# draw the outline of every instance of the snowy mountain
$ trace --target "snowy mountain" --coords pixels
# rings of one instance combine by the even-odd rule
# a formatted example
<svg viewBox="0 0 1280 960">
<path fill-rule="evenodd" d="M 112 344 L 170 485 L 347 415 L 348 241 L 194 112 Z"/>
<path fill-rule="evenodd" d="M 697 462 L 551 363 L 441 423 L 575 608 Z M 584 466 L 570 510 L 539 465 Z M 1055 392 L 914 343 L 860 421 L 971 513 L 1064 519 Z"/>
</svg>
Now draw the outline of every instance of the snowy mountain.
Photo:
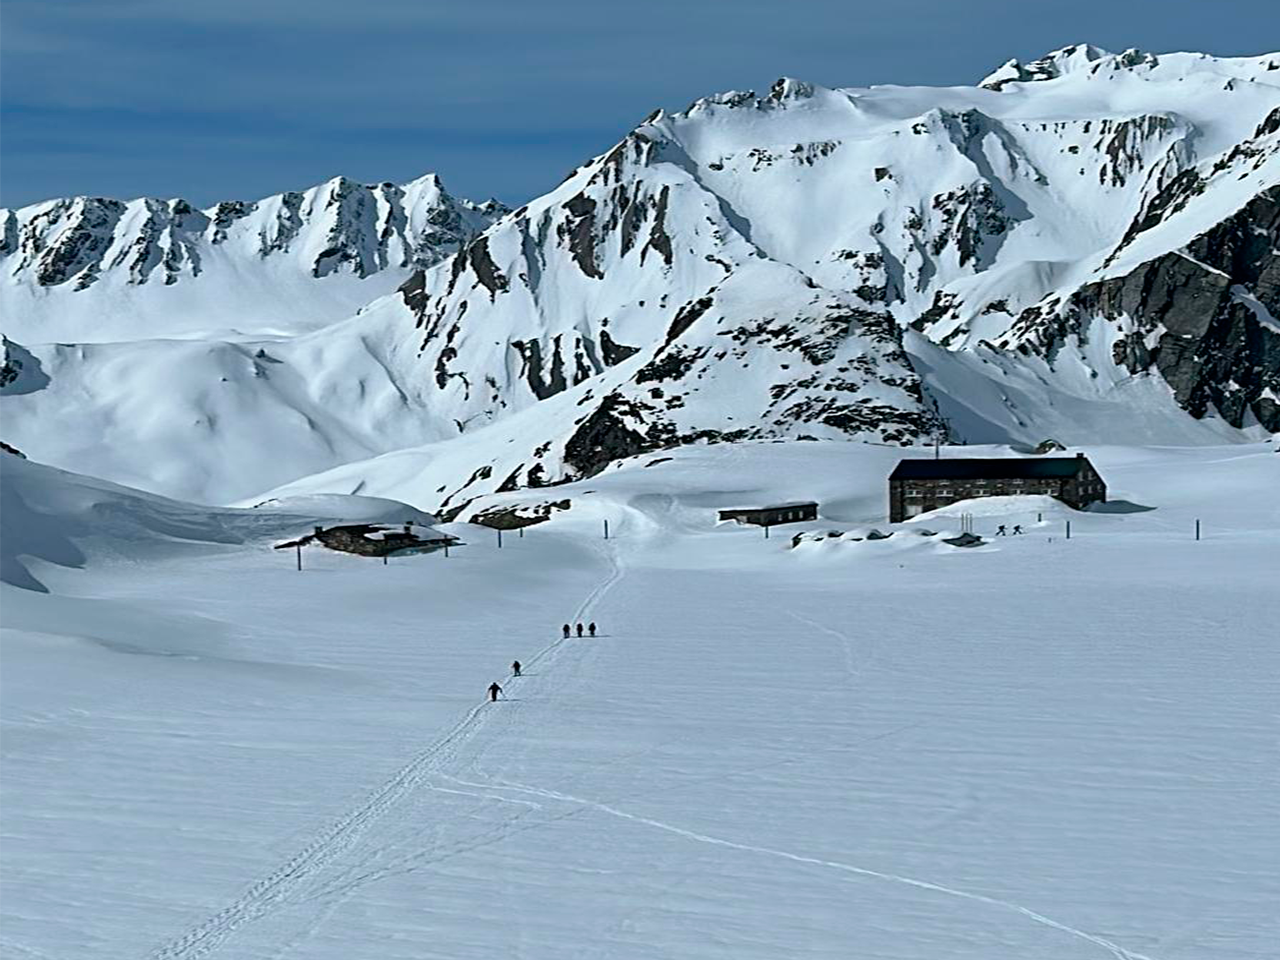
<svg viewBox="0 0 1280 960">
<path fill-rule="evenodd" d="M 1036 408 L 1010 411 L 1002 426 L 1044 431 L 1042 408 L 1066 398 L 1106 403 L 1123 383 L 1149 370 L 1193 417 L 1216 413 L 1231 427 L 1280 428 L 1280 368 L 1274 336 L 1275 198 L 1280 180 L 1280 60 L 1221 60 L 1188 54 L 1160 57 L 1069 48 L 1025 69 L 1026 77 L 980 89 L 882 88 L 831 91 L 795 80 L 780 80 L 766 97 L 734 92 L 698 101 L 679 114 L 655 114 L 608 153 L 588 163 L 555 191 L 498 222 L 447 269 L 421 273 L 402 290 L 441 390 L 455 393 L 468 421 L 496 419 L 513 402 L 508 390 L 473 388 L 479 374 L 511 364 L 476 334 L 499 316 L 520 359 L 523 394 L 541 397 L 600 376 L 587 411 L 503 480 L 513 486 L 589 471 L 618 456 L 690 438 L 842 433 L 901 443 L 930 434 L 927 408 L 913 408 L 915 378 L 897 373 L 894 326 L 921 332 L 924 343 L 913 351 L 941 368 L 991 365 L 987 381 L 1034 368 L 1045 386 Z M 970 389 L 950 397 L 925 378 L 930 397 L 948 420 L 969 419 Z M 887 351 L 864 366 L 850 361 L 868 356 L 867 337 Z M 879 399 L 872 384 L 902 391 Z M 635 350 L 646 362 L 625 366 Z"/>
<path fill-rule="evenodd" d="M 148 198 L 126 201 L 78 196 L 0 212 L 0 296 L 6 331 L 21 338 L 87 341 L 145 335 L 173 336 L 213 329 L 311 328 L 340 319 L 399 284 L 410 270 L 443 261 L 507 210 L 494 200 L 481 204 L 452 197 L 434 174 L 408 183 L 364 185 L 339 177 L 304 191 L 285 193 L 254 202 L 224 201 L 202 211 L 185 200 Z"/>
<path fill-rule="evenodd" d="M 1280 431 L 1280 56 L 1224 59 L 1195 54 L 1109 53 L 1077 45 L 1025 65 L 1010 61 L 975 88 L 879 87 L 835 90 L 782 79 L 764 96 L 735 91 L 699 100 L 678 114 L 659 111 L 548 194 L 493 222 L 444 263 L 410 253 L 394 230 L 385 247 L 338 241 L 330 219 L 282 257 L 313 287 L 386 264 L 421 262 L 400 288 L 339 323 L 256 327 L 260 334 L 161 340 L 158 312 L 148 341 L 46 345 L 7 326 L 28 387 L 6 387 L 6 437 L 34 457 L 176 496 L 226 503 L 320 471 L 345 494 L 379 488 L 389 457 L 419 477 L 416 503 L 455 511 L 484 493 L 588 477 L 618 458 L 686 442 L 779 437 L 849 438 L 908 445 L 942 434 L 973 442 L 1218 442 Z M 97 252 L 79 268 L 47 266 L 65 282 L 41 288 L 38 265 L 5 280 L 31 298 L 53 289 L 119 322 Z M 247 215 L 239 241 L 260 250 L 264 217 L 277 229 L 284 203 Z M 136 284 L 119 268 L 113 283 L 137 292 L 196 287 L 175 253 L 175 283 Z M 356 208 L 377 225 L 374 200 L 335 202 L 342 185 L 330 185 L 325 215 Z M 167 254 L 141 261 L 167 280 Z"/>
</svg>

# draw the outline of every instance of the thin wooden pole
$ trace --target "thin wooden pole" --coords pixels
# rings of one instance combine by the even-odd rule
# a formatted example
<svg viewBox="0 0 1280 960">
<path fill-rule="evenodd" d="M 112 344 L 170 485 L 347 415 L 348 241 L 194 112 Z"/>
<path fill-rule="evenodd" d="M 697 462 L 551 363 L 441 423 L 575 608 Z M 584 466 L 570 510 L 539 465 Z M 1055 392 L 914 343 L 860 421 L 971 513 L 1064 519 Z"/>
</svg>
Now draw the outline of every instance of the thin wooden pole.
<svg viewBox="0 0 1280 960">
<path fill-rule="evenodd" d="M 1200 520 L 1197 518 L 1195 521 L 1195 540 L 1198 541 L 1201 539 L 1200 532 Z"/>
<path fill-rule="evenodd" d="M 500 550 L 503 547 L 502 530 L 499 528 L 497 531 L 497 545 Z"/>
<path fill-rule="evenodd" d="M 296 544 L 297 558 L 297 570 L 300 571 L 302 570 L 302 565 L 301 544 Z"/>
<path fill-rule="evenodd" d="M 604 539 L 607 540 L 609 539 L 609 523 L 607 518 L 603 520 L 604 535 Z"/>
<path fill-rule="evenodd" d="M 1071 524 L 1069 518 L 1066 522 L 1066 529 L 1065 538 L 1069 540 L 1071 537 Z"/>
</svg>

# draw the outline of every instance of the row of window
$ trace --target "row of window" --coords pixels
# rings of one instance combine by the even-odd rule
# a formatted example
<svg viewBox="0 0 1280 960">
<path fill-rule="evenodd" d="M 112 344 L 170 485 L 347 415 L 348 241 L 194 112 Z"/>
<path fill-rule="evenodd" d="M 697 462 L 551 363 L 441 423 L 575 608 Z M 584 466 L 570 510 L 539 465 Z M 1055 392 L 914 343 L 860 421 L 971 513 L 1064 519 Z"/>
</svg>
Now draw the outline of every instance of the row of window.
<svg viewBox="0 0 1280 960">
<path fill-rule="evenodd" d="M 796 510 L 791 511 L 785 511 L 782 513 L 769 518 L 771 522 L 777 522 L 799 520 L 804 519 L 804 515 L 802 511 Z"/>
<path fill-rule="evenodd" d="M 964 496 L 972 492 L 979 495 L 1004 492 L 1009 488 L 1003 483 L 976 482 L 970 488 L 958 491 L 951 488 L 906 488 L 905 493 L 907 497 L 942 496 Z M 1051 493 L 1056 492 L 1056 485 L 1052 483 L 1043 483 L 1026 486 L 1027 481 L 1013 481 L 1011 485 L 1018 488 L 1012 492 Z"/>
</svg>

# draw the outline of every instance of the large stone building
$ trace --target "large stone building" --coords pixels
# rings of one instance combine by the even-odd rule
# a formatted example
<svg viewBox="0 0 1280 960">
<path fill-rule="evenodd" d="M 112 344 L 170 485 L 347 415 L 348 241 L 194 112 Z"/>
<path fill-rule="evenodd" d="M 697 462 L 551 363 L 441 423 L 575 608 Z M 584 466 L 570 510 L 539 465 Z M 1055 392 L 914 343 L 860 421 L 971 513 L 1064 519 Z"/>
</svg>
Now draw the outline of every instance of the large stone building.
<svg viewBox="0 0 1280 960">
<path fill-rule="evenodd" d="M 1106 500 L 1106 485 L 1085 454 L 1079 453 L 1072 457 L 928 459 L 901 460 L 889 478 L 890 522 L 899 522 L 963 499 L 1024 494 L 1048 494 L 1077 509 L 1081 509 L 1093 502 Z"/>
</svg>

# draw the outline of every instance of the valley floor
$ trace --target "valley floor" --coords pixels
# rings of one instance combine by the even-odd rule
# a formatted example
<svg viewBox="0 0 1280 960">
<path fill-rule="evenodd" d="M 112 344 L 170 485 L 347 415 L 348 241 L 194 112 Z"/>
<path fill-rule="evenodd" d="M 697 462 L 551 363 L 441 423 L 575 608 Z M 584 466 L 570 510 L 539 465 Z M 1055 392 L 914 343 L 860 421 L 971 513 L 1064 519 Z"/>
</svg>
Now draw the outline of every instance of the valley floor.
<svg viewBox="0 0 1280 960">
<path fill-rule="evenodd" d="M 715 491 L 654 494 L 667 477 L 695 476 L 696 458 L 767 456 L 759 451 L 687 452 L 672 464 L 605 475 L 586 484 L 601 500 L 497 545 L 492 531 L 466 527 L 467 548 L 383 564 L 314 550 L 302 572 L 265 547 L 221 547 L 196 556 L 39 571 L 51 594 L 4 588 L 3 955 L 18 958 L 452 958 L 862 958 L 866 960 L 1264 960 L 1280 941 L 1280 768 L 1277 741 L 1280 532 L 1274 456 L 1263 445 L 1185 452 L 1108 451 L 1096 457 L 1117 498 L 1158 507 L 1150 512 L 1077 515 L 1069 542 L 1058 518 L 976 516 L 978 533 L 1022 521 L 1031 533 L 974 550 L 948 549 L 902 525 L 891 541 L 789 545 L 789 534 L 839 521 L 761 531 L 703 523 Z M 563 621 L 597 621 L 599 638 L 558 640 Z M 506 687 L 502 703 L 481 701 L 493 679 Z M 524 678 L 505 677 L 513 657 L 526 663 Z M 1207 518 L 1205 540 L 1191 539 L 1195 516 Z"/>
</svg>

